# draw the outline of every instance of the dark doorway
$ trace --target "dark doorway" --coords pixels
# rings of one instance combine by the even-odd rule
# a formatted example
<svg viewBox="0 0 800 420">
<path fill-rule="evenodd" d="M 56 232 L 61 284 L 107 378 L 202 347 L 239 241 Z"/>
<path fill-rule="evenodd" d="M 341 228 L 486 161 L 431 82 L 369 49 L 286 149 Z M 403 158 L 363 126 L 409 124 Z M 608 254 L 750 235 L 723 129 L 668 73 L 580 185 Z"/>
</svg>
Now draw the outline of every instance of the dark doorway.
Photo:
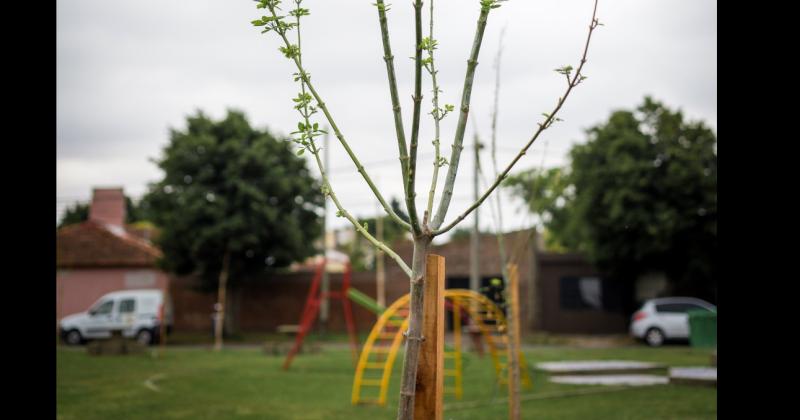
<svg viewBox="0 0 800 420">
<path fill-rule="evenodd" d="M 480 280 L 480 293 L 487 297 L 499 306 L 505 315 L 505 307 L 502 292 L 505 286 L 502 278 L 502 274 L 498 274 L 493 276 L 483 276 Z M 469 277 L 456 276 L 446 278 L 445 289 L 469 289 Z M 446 327 L 446 331 L 452 331 L 453 327 L 453 316 L 451 311 L 447 311 L 445 315 Z M 497 279 L 501 281 L 499 285 L 492 285 L 492 279 Z"/>
</svg>

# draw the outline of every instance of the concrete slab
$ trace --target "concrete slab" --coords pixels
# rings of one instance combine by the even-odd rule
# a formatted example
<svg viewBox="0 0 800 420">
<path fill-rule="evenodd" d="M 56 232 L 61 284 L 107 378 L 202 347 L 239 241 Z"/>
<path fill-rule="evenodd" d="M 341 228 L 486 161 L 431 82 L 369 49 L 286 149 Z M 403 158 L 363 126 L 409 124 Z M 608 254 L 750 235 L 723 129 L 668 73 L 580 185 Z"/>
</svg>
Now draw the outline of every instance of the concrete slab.
<svg viewBox="0 0 800 420">
<path fill-rule="evenodd" d="M 665 365 L 654 363 L 637 361 L 615 360 L 588 360 L 586 361 L 570 361 L 548 362 L 540 363 L 535 366 L 535 369 L 552 374 L 570 375 L 589 374 L 595 375 L 602 374 L 624 374 L 645 373 L 657 370 L 666 369 Z"/>
<path fill-rule="evenodd" d="M 717 369 L 714 367 L 676 367 L 669 369 L 669 375 L 670 383 L 677 384 L 711 386 L 716 387 L 717 383 Z"/>
<path fill-rule="evenodd" d="M 665 376 L 642 374 L 633 374 L 631 375 L 577 375 L 551 376 L 550 381 L 554 383 L 582 385 L 616 385 L 637 386 L 660 385 L 669 383 L 669 378 Z"/>
</svg>

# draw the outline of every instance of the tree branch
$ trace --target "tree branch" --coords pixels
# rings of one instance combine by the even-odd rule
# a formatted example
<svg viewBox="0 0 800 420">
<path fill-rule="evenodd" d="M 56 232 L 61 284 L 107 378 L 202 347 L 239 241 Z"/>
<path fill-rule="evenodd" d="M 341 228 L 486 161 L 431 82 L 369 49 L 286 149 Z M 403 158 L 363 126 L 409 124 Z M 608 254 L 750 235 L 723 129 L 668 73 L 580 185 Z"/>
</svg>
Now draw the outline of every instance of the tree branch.
<svg viewBox="0 0 800 420">
<path fill-rule="evenodd" d="M 557 121 L 556 115 L 566 100 L 573 88 L 577 86 L 585 77 L 581 75 L 582 69 L 587 60 L 588 49 L 593 32 L 600 23 L 596 17 L 597 4 L 598 0 L 595 1 L 592 18 L 580 63 L 573 77 L 569 81 L 568 86 L 563 96 L 559 98 L 557 104 L 551 113 L 545 115 L 546 117 L 532 137 L 504 170 L 501 174 L 499 174 L 494 182 L 483 195 L 452 222 L 443 228 L 433 231 L 434 236 L 442 234 L 448 231 L 454 227 L 482 203 L 500 184 L 504 180 L 511 169 L 522 156 L 526 154 L 528 148 L 532 145 L 542 132 L 551 126 L 553 122 Z M 563 68 L 565 69 L 557 69 L 558 72 L 566 72 L 568 77 L 571 69 Z"/>
<path fill-rule="evenodd" d="M 324 193 L 329 196 L 337 208 L 338 214 L 345 217 L 354 227 L 358 232 L 376 247 L 382 251 L 396 262 L 409 278 L 412 273 L 411 269 L 399 255 L 386 245 L 375 238 L 369 233 L 366 226 L 360 225 L 356 219 L 342 206 L 331 186 L 328 179 L 322 163 L 319 157 L 319 150 L 312 142 L 312 152 L 323 179 Z"/>
<path fill-rule="evenodd" d="M 482 2 L 482 6 L 468 63 L 465 78 L 460 108 L 460 112 L 455 135 L 447 174 L 441 199 L 436 214 L 430 227 L 435 230 L 442 224 L 451 200 L 461 152 L 463 149 L 463 141 L 467 120 L 475 71 L 485 28 L 487 23 L 488 14 L 491 9 Z"/>
<path fill-rule="evenodd" d="M 505 33 L 505 26 L 501 31 L 498 49 L 495 61 L 495 72 L 496 70 L 494 103 L 492 115 L 491 132 L 491 157 L 494 177 L 498 177 L 497 150 L 497 146 L 496 142 L 497 134 L 497 119 L 499 107 L 500 70 L 503 40 Z M 506 256 L 506 251 L 504 239 L 502 210 L 500 194 L 496 194 L 495 199 L 496 213 L 498 249 L 501 263 L 500 263 L 504 281 L 508 285 L 508 278 L 507 265 L 509 262 Z"/>
<path fill-rule="evenodd" d="M 377 7 L 382 38 L 382 42 L 384 54 L 384 58 L 388 78 L 393 112 L 400 159 L 404 191 L 407 196 L 408 164 L 408 155 L 403 123 L 400 103 L 398 95 L 396 78 L 393 61 L 394 57 L 391 50 L 387 17 L 386 15 L 387 7 L 383 0 L 377 0 L 376 7 Z"/>
<path fill-rule="evenodd" d="M 309 75 L 305 70 L 297 55 L 290 57 L 295 64 L 299 73 L 298 78 L 303 81 L 316 101 L 341 144 L 361 175 L 384 209 L 391 218 L 407 230 L 411 230 L 411 226 L 397 215 L 391 208 L 375 185 L 363 166 L 353 152 L 334 120 L 324 102 L 311 83 Z M 287 38 L 284 30 L 275 30 L 282 39 L 287 50 L 298 47 L 292 45 Z M 279 21 L 280 17 L 276 15 L 275 8 L 268 6 L 273 18 Z"/>
<path fill-rule="evenodd" d="M 433 219 L 432 211 L 438 179 L 439 168 L 444 164 L 440 154 L 440 122 L 449 111 L 451 106 L 447 105 L 444 111 L 439 107 L 439 94 L 440 92 L 437 79 L 437 72 L 435 66 L 434 54 L 437 44 L 433 36 L 434 20 L 434 0 L 430 0 L 430 27 L 427 47 L 428 55 L 428 62 L 425 66 L 431 76 L 433 97 L 432 101 L 433 105 L 433 111 L 431 112 L 434 121 L 435 133 L 433 143 L 435 150 L 435 156 L 433 164 L 433 174 L 423 223 L 424 227 L 428 227 L 429 219 Z"/>
<path fill-rule="evenodd" d="M 416 37 L 414 70 L 415 68 L 415 83 L 413 99 L 414 104 L 413 109 L 411 135 L 409 154 L 408 172 L 406 194 L 406 201 L 410 223 L 415 235 L 417 235 L 421 233 L 415 201 L 416 197 L 415 185 L 416 175 L 416 165 L 419 133 L 421 102 L 422 97 L 421 92 L 422 47 L 422 19 L 421 14 L 422 4 L 422 0 L 416 0 L 414 4 L 415 12 L 415 31 Z"/>
</svg>

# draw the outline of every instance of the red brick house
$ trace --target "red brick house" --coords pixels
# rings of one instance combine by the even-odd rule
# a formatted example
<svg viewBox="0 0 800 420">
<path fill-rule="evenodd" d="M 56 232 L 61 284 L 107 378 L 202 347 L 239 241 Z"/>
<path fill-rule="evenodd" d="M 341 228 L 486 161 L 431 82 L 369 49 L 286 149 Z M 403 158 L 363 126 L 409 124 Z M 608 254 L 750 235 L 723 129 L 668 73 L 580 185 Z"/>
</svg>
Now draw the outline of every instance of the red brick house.
<svg viewBox="0 0 800 420">
<path fill-rule="evenodd" d="M 515 261 L 518 265 L 519 279 L 521 333 L 525 335 L 531 332 L 543 332 L 559 334 L 623 334 L 627 332 L 629 315 L 621 308 L 629 295 L 614 282 L 603 278 L 594 266 L 581 254 L 563 254 L 547 252 L 539 236 L 528 230 L 522 230 L 504 234 L 508 255 L 516 255 Z M 468 237 L 432 247 L 431 252 L 446 257 L 446 288 L 469 288 L 470 264 L 470 241 Z M 480 234 L 479 259 L 481 285 L 486 286 L 491 278 L 501 278 L 500 258 L 496 235 L 491 234 Z M 395 264 L 387 263 L 387 284 L 393 284 L 392 292 L 398 292 L 397 285 L 402 285 L 402 293 L 408 293 L 408 280 Z M 395 244 L 394 250 L 408 261 L 412 253 L 412 243 Z"/>
<path fill-rule="evenodd" d="M 88 221 L 57 230 L 57 317 L 85 310 L 101 296 L 115 290 L 139 288 L 168 289 L 174 305 L 174 329 L 180 331 L 211 331 L 211 314 L 217 293 L 200 291 L 194 276 L 173 277 L 158 269 L 156 263 L 161 256 L 161 251 L 148 240 L 148 236 L 125 224 L 125 201 L 122 189 L 94 189 Z M 625 291 L 616 289 L 613 283 L 600 278 L 594 267 L 580 255 L 543 253 L 537 239 L 528 239 L 530 231 L 506 233 L 506 242 L 511 254 L 517 254 L 520 274 L 521 324 L 523 334 L 538 331 L 554 333 L 625 333 L 629 314 L 619 310 L 619 301 L 625 299 Z M 298 323 L 313 275 L 313 267 L 296 267 L 285 272 L 265 274 L 245 281 L 228 295 L 230 307 L 238 308 L 233 315 L 242 331 L 274 332 L 278 325 Z M 463 288 L 469 285 L 469 240 L 456 240 L 435 247 L 431 251 L 446 257 L 447 288 Z M 496 237 L 492 235 L 480 235 L 480 274 L 484 285 L 493 277 L 501 277 Z M 386 261 L 386 299 L 391 302 L 408 292 L 408 278 L 396 264 Z M 376 297 L 375 272 L 353 272 L 351 286 L 368 295 Z M 357 329 L 368 332 L 375 320 L 375 315 L 355 304 L 353 308 Z M 331 331 L 344 331 L 345 324 L 339 304 L 333 303 L 327 328 Z M 411 259 L 412 243 L 400 241 L 393 249 L 406 260 Z M 341 274 L 331 274 L 331 290 L 339 289 L 342 279 Z"/>
<path fill-rule="evenodd" d="M 95 188 L 93 192 L 88 221 L 63 227 L 57 230 L 56 260 L 57 308 L 57 318 L 88 309 L 90 305 L 103 295 L 113 291 L 125 289 L 158 288 L 166 291 L 170 278 L 155 266 L 161 255 L 160 250 L 151 244 L 144 233 L 125 224 L 125 197 L 121 188 Z"/>
</svg>

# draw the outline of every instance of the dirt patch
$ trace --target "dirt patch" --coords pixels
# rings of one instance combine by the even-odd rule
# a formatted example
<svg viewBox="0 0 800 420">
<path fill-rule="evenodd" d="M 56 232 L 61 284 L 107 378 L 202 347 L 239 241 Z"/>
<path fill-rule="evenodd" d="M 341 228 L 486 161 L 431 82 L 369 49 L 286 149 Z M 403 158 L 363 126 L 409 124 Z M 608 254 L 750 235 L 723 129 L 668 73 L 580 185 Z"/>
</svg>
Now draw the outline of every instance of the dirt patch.
<svg viewBox="0 0 800 420">
<path fill-rule="evenodd" d="M 585 335 L 535 333 L 523 337 L 523 344 L 534 345 L 556 345 L 586 348 L 609 348 L 629 346 L 637 343 L 631 336 L 618 334 L 614 335 Z"/>
<path fill-rule="evenodd" d="M 665 365 L 653 363 L 636 361 L 616 360 L 586 360 L 584 361 L 570 361 L 548 362 L 536 364 L 535 369 L 552 374 L 580 375 L 617 374 L 624 374 L 643 373 L 665 369 Z"/>
<path fill-rule="evenodd" d="M 664 376 L 641 374 L 636 374 L 632 375 L 574 375 L 554 376 L 550 378 L 551 382 L 564 384 L 587 385 L 601 385 L 614 386 L 618 385 L 635 386 L 660 385 L 669 383 L 669 378 Z"/>
</svg>

